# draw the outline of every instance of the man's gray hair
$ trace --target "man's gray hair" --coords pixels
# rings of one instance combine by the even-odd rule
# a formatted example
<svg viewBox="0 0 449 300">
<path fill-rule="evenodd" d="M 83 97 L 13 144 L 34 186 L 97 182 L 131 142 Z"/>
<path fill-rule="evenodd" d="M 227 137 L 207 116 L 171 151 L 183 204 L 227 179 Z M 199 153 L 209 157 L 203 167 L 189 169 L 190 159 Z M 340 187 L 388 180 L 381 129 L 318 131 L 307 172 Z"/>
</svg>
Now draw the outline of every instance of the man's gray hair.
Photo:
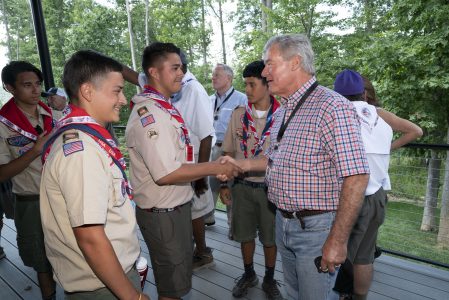
<svg viewBox="0 0 449 300">
<path fill-rule="evenodd" d="M 230 76 L 231 76 L 232 80 L 234 77 L 234 73 L 232 69 L 232 68 L 225 64 L 221 63 L 217 63 L 215 67 L 215 68 L 219 67 L 223 68 L 224 72 Z"/>
<path fill-rule="evenodd" d="M 302 58 L 301 61 L 301 66 L 304 71 L 311 75 L 315 75 L 314 60 L 314 55 L 311 44 L 310 40 L 306 36 L 302 34 L 285 34 L 283 35 L 274 36 L 268 40 L 264 47 L 263 56 L 265 61 L 268 50 L 274 45 L 278 45 L 280 51 L 282 56 L 286 60 L 291 59 L 293 56 L 298 55 Z"/>
</svg>

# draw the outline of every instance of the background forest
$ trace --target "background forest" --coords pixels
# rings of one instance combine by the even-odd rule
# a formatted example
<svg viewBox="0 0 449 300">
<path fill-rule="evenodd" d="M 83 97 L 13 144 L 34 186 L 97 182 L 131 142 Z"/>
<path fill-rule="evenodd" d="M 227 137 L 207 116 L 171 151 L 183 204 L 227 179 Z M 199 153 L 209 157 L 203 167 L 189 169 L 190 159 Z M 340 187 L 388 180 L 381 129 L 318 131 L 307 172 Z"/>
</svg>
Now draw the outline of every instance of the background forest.
<svg viewBox="0 0 449 300">
<path fill-rule="evenodd" d="M 317 78 L 320 83 L 331 88 L 335 75 L 345 68 L 355 69 L 372 80 L 382 104 L 385 108 L 420 125 L 426 133 L 420 142 L 447 144 L 449 139 L 449 1 L 443 0 L 215 0 L 42 0 L 55 82 L 59 86 L 64 62 L 72 53 L 80 49 L 91 48 L 106 54 L 140 71 L 140 54 L 144 46 L 154 41 L 173 42 L 187 53 L 190 63 L 190 69 L 211 93 L 210 77 L 213 65 L 218 62 L 216 58 L 211 58 L 211 43 L 214 38 L 219 40 L 221 54 L 219 60 L 233 66 L 236 74 L 235 85 L 242 90 L 241 70 L 248 63 L 261 57 L 263 47 L 268 38 L 275 34 L 296 32 L 305 34 L 311 38 L 316 57 Z M 446 153 L 427 150 L 415 151 L 407 150 L 409 160 L 418 154 L 430 158 L 424 162 L 424 180 L 429 184 L 429 174 L 436 175 L 436 181 L 424 188 L 423 202 L 418 205 L 431 209 L 422 215 L 421 230 L 438 232 L 438 244 L 449 248 L 449 160 L 445 160 Z M 3 37 L 0 44 L 7 49 L 8 60 L 24 59 L 40 66 L 30 8 L 27 0 L 0 0 L 0 7 Z M 236 9 L 230 13 L 222 8 L 230 1 Z M 137 90 L 128 84 L 126 91 L 128 99 Z M 440 193 L 442 198 L 441 205 L 437 202 L 427 203 L 427 197 L 438 199 Z M 234 46 L 231 54 L 226 46 L 230 35 Z M 348 10 L 352 13 L 343 19 L 338 11 Z M 213 28 L 217 28 L 221 34 L 218 38 L 212 36 Z M 123 111 L 122 123 L 126 123 L 128 111 Z M 432 166 L 432 159 L 438 162 Z"/>
</svg>

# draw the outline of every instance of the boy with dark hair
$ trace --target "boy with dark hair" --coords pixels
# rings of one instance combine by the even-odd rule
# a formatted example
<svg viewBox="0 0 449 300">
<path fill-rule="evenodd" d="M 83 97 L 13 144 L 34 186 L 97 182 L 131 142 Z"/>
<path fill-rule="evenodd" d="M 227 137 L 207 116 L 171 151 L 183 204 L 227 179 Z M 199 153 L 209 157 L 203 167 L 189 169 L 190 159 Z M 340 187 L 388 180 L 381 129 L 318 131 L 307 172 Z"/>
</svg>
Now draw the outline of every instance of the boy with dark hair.
<svg viewBox="0 0 449 300">
<path fill-rule="evenodd" d="M 269 299 L 282 299 L 276 280 L 273 278 L 276 260 L 275 227 L 275 207 L 268 199 L 265 191 L 266 187 L 264 182 L 265 172 L 252 172 L 236 177 L 231 189 L 225 182 L 219 187 L 220 198 L 226 206 L 232 204 L 232 233 L 235 240 L 241 243 L 241 248 L 245 272 L 238 280 L 233 290 L 233 296 L 239 298 L 244 296 L 249 288 L 258 284 L 258 278 L 254 270 L 253 261 L 255 246 L 255 240 L 258 231 L 260 241 L 264 247 L 266 271 L 262 287 Z M 232 114 L 223 143 L 223 153 L 236 159 L 244 159 L 257 157 L 270 144 L 270 131 L 279 105 L 276 99 L 270 95 L 266 79 L 260 75 L 265 67 L 263 61 L 254 61 L 245 67 L 243 74 L 248 105 L 236 108 Z"/>
<path fill-rule="evenodd" d="M 134 199 L 137 205 L 136 210 L 137 221 L 150 252 L 155 281 L 160 299 L 179 299 L 190 291 L 191 285 L 193 246 L 192 237 L 191 209 L 190 205 L 193 194 L 191 182 L 209 175 L 225 175 L 230 178 L 240 170 L 235 165 L 218 162 L 207 162 L 194 164 L 194 151 L 184 119 L 170 101 L 170 97 L 181 89 L 181 83 L 184 75 L 181 68 L 180 49 L 171 43 L 161 43 L 157 42 L 146 47 L 143 54 L 142 67 L 149 80 L 144 92 L 133 97 L 132 102 L 133 108 L 131 112 L 126 130 L 126 141 L 132 166 L 130 174 L 134 189 Z"/>
<path fill-rule="evenodd" d="M 14 96 L 0 109 L 0 182 L 11 179 L 13 183 L 13 192 L 16 198 L 15 209 L 15 224 L 17 231 L 17 242 L 20 256 L 25 265 L 31 267 L 36 271 L 43 299 L 53 299 L 55 295 L 55 283 L 52 278 L 52 270 L 45 253 L 44 241 L 39 210 L 39 189 L 42 165 L 38 157 L 41 153 L 42 148 L 54 126 L 54 122 L 51 110 L 40 100 L 42 79 L 42 72 L 31 64 L 24 61 L 12 61 L 3 68 L 1 75 L 4 89 Z"/>
<path fill-rule="evenodd" d="M 67 299 L 150 299 L 141 292 L 139 276 L 134 265 L 140 253 L 136 222 L 130 199 L 131 195 L 125 171 L 126 166 L 122 155 L 115 141 L 105 127 L 111 122 L 119 122 L 120 110 L 127 103 L 123 91 L 124 81 L 121 74 L 122 68 L 118 62 L 92 51 L 77 51 L 67 62 L 64 68 L 63 83 L 71 101 L 65 116 L 58 124 L 58 129 L 45 146 L 43 157 L 44 163 L 41 188 L 41 212 L 47 255 L 54 268 L 55 276 L 64 289 Z"/>
</svg>

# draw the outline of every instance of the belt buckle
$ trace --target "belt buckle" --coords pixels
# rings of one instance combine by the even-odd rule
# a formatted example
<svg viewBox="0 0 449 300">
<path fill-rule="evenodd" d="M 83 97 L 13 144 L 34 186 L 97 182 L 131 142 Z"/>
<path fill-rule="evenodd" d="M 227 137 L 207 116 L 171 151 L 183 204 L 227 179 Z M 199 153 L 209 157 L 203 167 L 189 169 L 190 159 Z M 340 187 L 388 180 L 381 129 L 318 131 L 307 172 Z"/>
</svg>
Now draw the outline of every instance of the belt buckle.
<svg viewBox="0 0 449 300">
<path fill-rule="evenodd" d="M 292 212 L 292 214 L 293 218 L 300 219 L 300 215 L 299 217 L 298 214 L 300 212 L 297 211 L 296 211 Z"/>
</svg>

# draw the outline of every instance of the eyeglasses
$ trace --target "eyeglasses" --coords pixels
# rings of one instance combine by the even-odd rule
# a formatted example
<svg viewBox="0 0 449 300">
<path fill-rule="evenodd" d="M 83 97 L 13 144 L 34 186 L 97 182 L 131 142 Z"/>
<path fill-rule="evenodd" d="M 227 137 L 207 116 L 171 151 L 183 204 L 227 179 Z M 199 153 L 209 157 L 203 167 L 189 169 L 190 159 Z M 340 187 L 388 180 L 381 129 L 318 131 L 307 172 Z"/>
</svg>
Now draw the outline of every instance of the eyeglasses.
<svg viewBox="0 0 449 300">
<path fill-rule="evenodd" d="M 43 129 L 38 125 L 34 127 L 34 128 L 39 136 L 41 134 L 43 133 Z"/>
</svg>

